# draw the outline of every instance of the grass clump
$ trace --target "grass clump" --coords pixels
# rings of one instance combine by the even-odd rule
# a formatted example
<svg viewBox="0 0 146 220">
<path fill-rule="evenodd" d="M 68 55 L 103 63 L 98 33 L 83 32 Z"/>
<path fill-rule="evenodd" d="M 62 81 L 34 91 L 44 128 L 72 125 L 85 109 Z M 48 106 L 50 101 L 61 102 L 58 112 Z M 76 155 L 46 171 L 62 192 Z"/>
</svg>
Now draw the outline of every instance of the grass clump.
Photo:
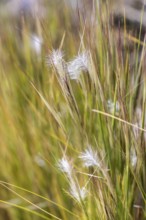
<svg viewBox="0 0 146 220">
<path fill-rule="evenodd" d="M 146 107 L 145 98 L 146 94 L 145 77 L 145 41 L 131 35 L 126 28 L 114 28 L 98 7 L 92 19 L 88 21 L 79 13 L 80 17 L 78 26 L 71 23 L 71 18 L 68 7 L 62 3 L 57 8 L 55 3 L 49 3 L 49 14 L 44 18 L 26 19 L 22 16 L 20 20 L 3 17 L 5 24 L 1 29 L 0 46 L 0 74 L 1 78 L 0 87 L 0 138 L 1 154 L 0 165 L 1 169 L 0 178 L 0 219 L 6 219 L 10 220 L 17 219 L 21 220 L 38 219 L 80 219 L 119 220 L 146 219 L 146 214 L 146 151 L 145 147 L 146 139 L 146 122 L 145 117 Z M 61 7 L 66 8 L 63 12 Z"/>
</svg>

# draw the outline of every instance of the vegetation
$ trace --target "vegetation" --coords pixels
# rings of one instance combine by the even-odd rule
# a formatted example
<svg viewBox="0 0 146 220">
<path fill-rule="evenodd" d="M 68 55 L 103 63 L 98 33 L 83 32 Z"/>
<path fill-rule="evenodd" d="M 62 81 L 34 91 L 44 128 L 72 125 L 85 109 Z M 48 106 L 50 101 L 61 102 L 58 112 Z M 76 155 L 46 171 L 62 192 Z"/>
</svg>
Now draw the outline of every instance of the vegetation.
<svg viewBox="0 0 146 220">
<path fill-rule="evenodd" d="M 140 34 L 134 37 L 133 33 L 129 35 L 126 25 L 116 29 L 110 24 L 108 14 L 105 20 L 105 13 L 97 9 L 95 17 L 87 20 L 82 15 L 78 21 L 78 25 L 73 22 L 69 9 L 63 4 L 48 3 L 49 7 L 47 16 L 40 19 L 36 18 L 31 20 L 24 17 L 18 18 L 3 17 L 0 21 L 0 78 L 0 145 L 1 149 L 0 160 L 0 220 L 61 219 L 66 220 L 70 219 L 107 220 L 119 220 L 146 219 L 146 147 L 146 121 L 145 117 L 146 109 L 145 52 L 145 41 L 142 42 Z"/>
</svg>

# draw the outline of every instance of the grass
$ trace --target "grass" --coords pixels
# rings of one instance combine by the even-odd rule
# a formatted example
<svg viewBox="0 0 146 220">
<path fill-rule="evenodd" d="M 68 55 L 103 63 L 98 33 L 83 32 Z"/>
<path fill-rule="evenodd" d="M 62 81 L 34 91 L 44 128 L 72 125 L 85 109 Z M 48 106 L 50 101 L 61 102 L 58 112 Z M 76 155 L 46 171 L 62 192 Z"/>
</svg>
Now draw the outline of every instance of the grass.
<svg viewBox="0 0 146 220">
<path fill-rule="evenodd" d="M 1 148 L 0 163 L 1 170 L 0 175 L 0 220 L 61 219 L 65 220 L 72 219 L 119 220 L 146 219 L 146 151 L 145 147 L 146 139 L 145 114 L 146 110 L 145 59 L 145 42 L 128 32 L 127 28 L 115 30 L 107 21 L 103 21 L 105 16 L 97 12 L 98 24 L 91 26 L 85 25 L 84 20 L 80 19 L 80 24 L 77 28 L 72 24 L 69 9 L 64 5 L 60 4 L 56 7 L 56 3 L 49 3 L 49 12 L 46 18 L 33 20 L 33 26 L 29 20 L 22 19 L 18 22 L 16 18 L 3 17 L 0 21 L 2 25 L 0 41 L 0 126 L 0 144 Z M 39 55 L 30 47 L 32 28 L 43 40 L 42 49 Z M 54 61 L 52 53 L 53 49 L 62 55 Z M 78 58 L 85 52 L 85 64 Z M 76 74 L 74 79 L 70 79 L 71 73 Z"/>
</svg>

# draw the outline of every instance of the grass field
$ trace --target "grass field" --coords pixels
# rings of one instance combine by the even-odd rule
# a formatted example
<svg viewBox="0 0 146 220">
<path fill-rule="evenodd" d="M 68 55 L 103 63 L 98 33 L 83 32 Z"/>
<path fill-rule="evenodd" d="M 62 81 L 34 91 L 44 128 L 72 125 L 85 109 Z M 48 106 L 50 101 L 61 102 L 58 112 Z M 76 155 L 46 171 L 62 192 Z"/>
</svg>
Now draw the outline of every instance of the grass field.
<svg viewBox="0 0 146 220">
<path fill-rule="evenodd" d="M 80 20 L 80 25 L 75 25 L 71 20 L 69 9 L 63 4 L 48 3 L 49 7 L 46 17 L 32 20 L 22 17 L 18 19 L 2 15 L 0 21 L 0 139 L 0 220 L 39 220 L 43 219 L 82 220 L 146 220 L 146 115 L 146 98 L 145 41 L 141 42 L 140 37 L 129 36 L 126 27 L 115 30 L 105 19 L 105 14 L 98 10 L 89 28 L 90 21 Z"/>
</svg>

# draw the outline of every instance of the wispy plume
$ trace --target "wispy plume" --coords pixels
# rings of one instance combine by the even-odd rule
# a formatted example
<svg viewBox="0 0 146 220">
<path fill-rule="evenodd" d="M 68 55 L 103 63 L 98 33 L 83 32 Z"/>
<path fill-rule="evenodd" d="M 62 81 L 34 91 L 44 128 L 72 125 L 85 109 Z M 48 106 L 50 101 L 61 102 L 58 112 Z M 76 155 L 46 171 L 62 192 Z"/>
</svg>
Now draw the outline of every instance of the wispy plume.
<svg viewBox="0 0 146 220">
<path fill-rule="evenodd" d="M 72 164 L 66 159 L 68 158 L 63 158 L 59 160 L 57 165 L 60 171 L 64 173 L 67 177 L 69 185 L 69 193 L 76 201 L 80 202 L 84 200 L 86 198 L 87 194 L 87 189 L 86 191 L 85 187 L 80 187 L 80 186 L 76 177 L 75 176 Z"/>
<path fill-rule="evenodd" d="M 87 70 L 88 72 L 89 66 L 89 53 L 90 52 L 86 51 L 80 54 L 74 59 L 72 61 L 68 62 L 67 66 L 67 70 L 69 75 L 71 79 L 78 79 L 82 71 L 86 72 Z"/>
<path fill-rule="evenodd" d="M 89 51 L 85 51 L 81 53 L 72 60 L 68 62 L 65 62 L 64 58 L 64 54 L 61 50 L 57 49 L 58 50 L 52 50 L 52 51 L 48 57 L 47 60 L 47 64 L 50 66 L 54 66 L 59 74 L 61 76 L 65 76 L 63 75 L 68 74 L 71 80 L 72 79 L 77 80 L 79 77 L 81 73 L 81 72 L 85 72 L 89 71 L 90 61 Z"/>
<path fill-rule="evenodd" d="M 72 166 L 66 158 L 63 158 L 59 160 L 57 165 L 60 171 L 66 174 L 70 177 L 71 177 L 71 175 L 73 167 Z"/>
<path fill-rule="evenodd" d="M 48 60 L 50 64 L 54 65 L 56 68 L 61 62 L 62 64 L 63 60 L 64 55 L 62 51 L 57 49 L 58 50 L 54 50 L 54 48 L 49 57 L 49 60 Z"/>
<path fill-rule="evenodd" d="M 64 76 L 66 71 L 65 70 L 65 62 L 63 58 L 64 58 L 64 54 L 61 50 L 57 49 L 56 51 L 54 48 L 48 57 L 47 60 L 47 64 L 50 66 L 54 66 L 56 69 L 58 73 L 61 77 Z"/>
<path fill-rule="evenodd" d="M 78 187 L 75 185 L 70 185 L 70 193 L 73 198 L 79 202 L 80 202 L 84 200 L 85 200 L 85 199 L 87 195 L 87 191 L 85 187 L 80 188 L 78 185 Z"/>
<path fill-rule="evenodd" d="M 85 151 L 81 153 L 79 157 L 82 161 L 85 167 L 96 167 L 100 168 L 101 166 L 101 162 L 96 151 L 93 151 L 93 150 L 90 145 Z"/>
</svg>

